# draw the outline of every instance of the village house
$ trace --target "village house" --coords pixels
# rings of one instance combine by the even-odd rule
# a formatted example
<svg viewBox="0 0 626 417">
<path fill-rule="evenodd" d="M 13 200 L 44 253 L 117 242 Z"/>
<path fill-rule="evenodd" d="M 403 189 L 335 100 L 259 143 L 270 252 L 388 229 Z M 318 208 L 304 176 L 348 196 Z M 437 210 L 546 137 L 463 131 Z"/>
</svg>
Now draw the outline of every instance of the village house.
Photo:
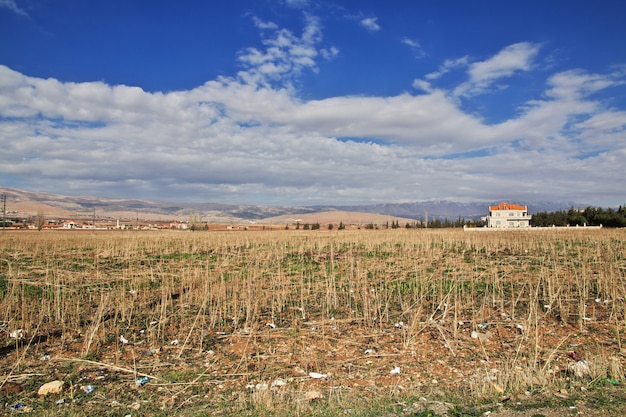
<svg viewBox="0 0 626 417">
<path fill-rule="evenodd" d="M 526 228 L 530 227 L 530 221 L 532 216 L 528 214 L 527 206 L 505 203 L 507 202 L 503 202 L 495 206 L 489 206 L 489 215 L 486 219 L 488 228 Z"/>
<path fill-rule="evenodd" d="M 78 224 L 72 220 L 68 220 L 64 222 L 63 223 L 63 228 L 68 229 L 73 229 L 81 227 Z"/>
</svg>

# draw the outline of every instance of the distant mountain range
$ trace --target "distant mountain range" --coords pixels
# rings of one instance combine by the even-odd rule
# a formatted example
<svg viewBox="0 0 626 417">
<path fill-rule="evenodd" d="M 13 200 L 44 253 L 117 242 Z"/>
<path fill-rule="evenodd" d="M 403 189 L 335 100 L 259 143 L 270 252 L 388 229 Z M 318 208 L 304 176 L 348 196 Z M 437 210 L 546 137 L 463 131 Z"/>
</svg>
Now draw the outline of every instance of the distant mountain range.
<svg viewBox="0 0 626 417">
<path fill-rule="evenodd" d="M 422 220 L 427 216 L 429 220 L 440 219 L 455 220 L 460 217 L 466 219 L 477 219 L 488 214 L 488 205 L 499 205 L 500 201 L 462 203 L 442 200 L 406 203 L 395 203 L 341 206 L 340 205 L 292 206 L 230 205 L 217 203 L 177 203 L 147 200 L 106 198 L 82 196 L 68 196 L 4 188 L 0 188 L 0 195 L 6 195 L 7 213 L 17 215 L 33 215 L 40 211 L 44 212 L 47 216 L 70 217 L 91 217 L 95 211 L 98 217 L 121 218 L 132 219 L 136 218 L 169 220 L 176 219 L 187 219 L 193 214 L 211 222 L 262 221 L 266 219 L 289 216 L 310 215 L 318 213 L 335 212 L 374 214 L 407 219 Z M 531 214 L 542 211 L 549 212 L 581 206 L 573 202 L 552 202 L 506 201 L 512 203 L 527 205 Z"/>
</svg>

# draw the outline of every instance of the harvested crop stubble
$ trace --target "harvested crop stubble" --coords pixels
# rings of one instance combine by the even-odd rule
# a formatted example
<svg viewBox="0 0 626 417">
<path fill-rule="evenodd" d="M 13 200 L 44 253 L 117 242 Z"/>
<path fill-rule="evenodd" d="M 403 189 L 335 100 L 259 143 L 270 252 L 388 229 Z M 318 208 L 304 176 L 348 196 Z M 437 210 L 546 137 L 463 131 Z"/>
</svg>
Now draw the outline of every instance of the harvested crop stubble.
<svg viewBox="0 0 626 417">
<path fill-rule="evenodd" d="M 321 402 L 339 408 L 406 395 L 430 395 L 474 401 L 548 390 L 559 392 L 606 378 L 621 383 L 624 361 L 621 342 L 625 321 L 626 231 L 605 229 L 571 233 L 555 232 L 467 233 L 450 230 L 399 229 L 370 231 L 163 232 L 33 233 L 4 233 L 0 238 L 0 322 L 4 323 L 0 353 L 2 403 L 13 404 L 34 393 L 42 380 L 31 377 L 19 382 L 22 389 L 15 392 L 13 376 L 27 373 L 65 382 L 64 392 L 74 393 L 77 401 L 128 404 L 149 400 L 158 410 L 192 410 L 234 402 L 238 410 L 306 408 Z M 570 372 L 569 350 L 583 351 L 591 373 L 582 379 Z M 88 384 L 97 388 L 89 398 L 77 388 Z M 23 337 L 11 339 L 9 334 L 21 328 Z M 150 376 L 146 383 L 135 384 L 140 376 Z M 310 378 L 312 372 L 326 377 Z"/>
</svg>

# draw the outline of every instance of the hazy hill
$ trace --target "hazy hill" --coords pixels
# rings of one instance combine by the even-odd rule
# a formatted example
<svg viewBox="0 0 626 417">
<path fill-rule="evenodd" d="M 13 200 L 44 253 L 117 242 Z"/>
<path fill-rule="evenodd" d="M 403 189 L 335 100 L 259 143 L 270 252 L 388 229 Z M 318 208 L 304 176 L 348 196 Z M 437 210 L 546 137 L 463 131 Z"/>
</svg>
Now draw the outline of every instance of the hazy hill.
<svg viewBox="0 0 626 417">
<path fill-rule="evenodd" d="M 215 203 L 175 203 L 162 201 L 131 199 L 123 199 L 81 196 L 68 196 L 4 188 L 0 188 L 0 195 L 6 195 L 7 213 L 23 216 L 34 215 L 39 211 L 43 211 L 47 217 L 91 217 L 95 211 L 98 218 L 140 219 L 145 220 L 187 220 L 192 215 L 201 216 L 204 220 L 215 223 L 223 222 L 254 221 L 260 222 L 275 220 L 285 221 L 290 218 L 300 218 L 306 215 L 307 219 L 332 219 L 335 212 L 336 220 L 369 222 L 373 217 L 364 214 L 374 214 L 409 220 L 423 220 L 427 215 L 429 220 L 438 219 L 455 220 L 460 217 L 466 219 L 477 219 L 488 214 L 488 206 L 497 204 L 501 201 L 463 203 L 448 201 L 434 201 L 343 206 L 280 206 L 234 205 Z M 541 211 L 553 211 L 579 206 L 572 202 L 534 202 L 510 201 L 508 202 L 528 205 L 530 213 Z"/>
</svg>

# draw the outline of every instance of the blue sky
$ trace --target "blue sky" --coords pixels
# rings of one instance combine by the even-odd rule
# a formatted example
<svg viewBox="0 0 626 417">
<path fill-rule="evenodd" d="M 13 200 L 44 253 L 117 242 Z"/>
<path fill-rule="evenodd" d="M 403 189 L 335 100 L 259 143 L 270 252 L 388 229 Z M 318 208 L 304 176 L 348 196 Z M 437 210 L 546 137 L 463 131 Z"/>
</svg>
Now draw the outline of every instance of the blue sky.
<svg viewBox="0 0 626 417">
<path fill-rule="evenodd" d="M 626 165 L 626 3 L 619 1 L 528 1 L 524 2 L 259 0 L 253 1 L 103 1 L 0 0 L 0 186 L 65 194 L 183 201 L 278 205 L 353 204 L 434 200 L 475 201 L 573 201 L 606 207 L 626 203 L 623 175 Z"/>
</svg>

